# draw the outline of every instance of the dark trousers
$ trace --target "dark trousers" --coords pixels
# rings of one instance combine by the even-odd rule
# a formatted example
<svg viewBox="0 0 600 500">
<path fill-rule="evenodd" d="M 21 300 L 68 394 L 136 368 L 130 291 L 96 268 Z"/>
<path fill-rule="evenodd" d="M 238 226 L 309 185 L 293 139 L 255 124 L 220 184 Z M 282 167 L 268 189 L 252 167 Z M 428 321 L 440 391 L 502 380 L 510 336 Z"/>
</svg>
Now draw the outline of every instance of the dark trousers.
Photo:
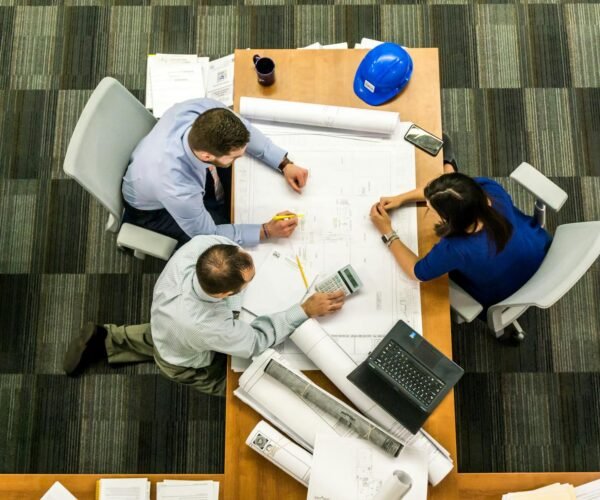
<svg viewBox="0 0 600 500">
<path fill-rule="evenodd" d="M 179 226 L 175 220 L 166 209 L 148 210 L 141 210 L 133 207 L 123 200 L 124 208 L 123 223 L 128 223 L 148 229 L 175 239 L 179 242 L 178 248 L 189 241 L 192 238 Z M 216 225 L 230 223 L 231 189 L 231 168 L 219 168 L 219 177 L 223 186 L 225 194 L 224 199 L 220 202 L 216 200 L 215 195 L 214 182 L 211 174 L 207 171 L 204 200 L 205 207 L 211 215 Z"/>
</svg>

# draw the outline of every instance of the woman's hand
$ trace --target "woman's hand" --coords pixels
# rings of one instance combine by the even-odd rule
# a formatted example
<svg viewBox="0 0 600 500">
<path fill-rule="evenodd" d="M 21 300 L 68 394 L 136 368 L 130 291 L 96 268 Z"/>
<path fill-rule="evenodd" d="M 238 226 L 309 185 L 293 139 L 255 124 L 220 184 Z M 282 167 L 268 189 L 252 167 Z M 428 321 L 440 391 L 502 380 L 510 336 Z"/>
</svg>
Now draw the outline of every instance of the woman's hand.
<svg viewBox="0 0 600 500">
<path fill-rule="evenodd" d="M 392 231 L 392 227 L 391 220 L 386 210 L 381 203 L 377 203 L 372 206 L 370 213 L 370 217 L 372 222 L 377 229 L 382 235 L 390 233 Z"/>
<path fill-rule="evenodd" d="M 382 207 L 386 210 L 391 210 L 400 207 L 404 203 L 404 199 L 403 195 L 395 195 L 397 196 L 381 197 L 379 202 Z"/>
</svg>

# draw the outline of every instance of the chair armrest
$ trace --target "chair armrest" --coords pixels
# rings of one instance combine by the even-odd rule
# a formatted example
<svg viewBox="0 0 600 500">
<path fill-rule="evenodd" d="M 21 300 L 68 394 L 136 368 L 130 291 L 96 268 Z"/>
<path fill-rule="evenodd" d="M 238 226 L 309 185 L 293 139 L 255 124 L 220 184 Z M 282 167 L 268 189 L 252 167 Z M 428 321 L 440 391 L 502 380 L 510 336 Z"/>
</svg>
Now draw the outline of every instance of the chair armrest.
<svg viewBox="0 0 600 500">
<path fill-rule="evenodd" d="M 172 254 L 177 244 L 177 240 L 126 222 L 122 225 L 117 238 L 117 244 L 124 247 L 167 261 Z"/>
<path fill-rule="evenodd" d="M 469 323 L 475 319 L 483 310 L 483 306 L 479 303 L 458 285 L 451 280 L 449 280 L 449 296 L 451 309 L 463 319 L 464 321 Z"/>
<path fill-rule="evenodd" d="M 510 177 L 530 192 L 549 207 L 556 211 L 560 210 L 568 197 L 567 193 L 528 163 L 524 162 L 510 174 Z"/>
</svg>

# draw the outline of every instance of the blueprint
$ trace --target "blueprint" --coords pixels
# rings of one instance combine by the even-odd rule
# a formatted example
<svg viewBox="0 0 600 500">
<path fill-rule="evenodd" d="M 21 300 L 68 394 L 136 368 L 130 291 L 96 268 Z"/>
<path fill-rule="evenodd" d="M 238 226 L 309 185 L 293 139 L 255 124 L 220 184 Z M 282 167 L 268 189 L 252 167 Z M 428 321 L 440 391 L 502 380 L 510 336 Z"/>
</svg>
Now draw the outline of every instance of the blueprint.
<svg viewBox="0 0 600 500">
<path fill-rule="evenodd" d="M 342 437 L 331 434 L 318 434 L 316 440 L 313 457 L 312 469 L 308 491 L 307 500 L 372 500 L 380 491 L 387 478 L 391 476 L 395 470 L 401 470 L 410 476 L 412 486 L 409 491 L 403 498 L 407 500 L 425 500 L 427 496 L 427 462 L 423 452 L 409 447 L 405 448 L 397 458 L 390 457 L 367 441 L 354 438 Z M 390 499 L 400 498 L 398 495 L 383 497 Z"/>
<path fill-rule="evenodd" d="M 306 214 L 291 238 L 264 243 L 250 250 L 257 262 L 262 262 L 274 248 L 299 257 L 308 273 L 327 276 L 350 263 L 365 285 L 358 293 L 350 297 L 342 311 L 319 320 L 325 330 L 333 336 L 355 361 L 361 361 L 400 318 L 418 331 L 422 331 L 419 283 L 406 278 L 370 221 L 369 209 L 382 196 L 395 194 L 415 188 L 415 169 L 414 148 L 402 139 L 409 123 L 399 123 L 392 136 L 366 136 L 291 125 L 260 122 L 254 124 L 276 143 L 287 151 L 296 164 L 309 169 L 309 180 L 301 196 L 289 189 L 278 173 L 250 157 L 243 157 L 235 163 L 235 222 L 240 223 L 254 223 L 267 221 L 276 213 L 285 209 Z M 392 221 L 402 241 L 414 251 L 418 253 L 416 207 L 408 206 L 392 212 Z M 295 362 L 294 366 L 303 370 L 311 366 L 292 343 L 288 342 L 277 349 Z"/>
</svg>

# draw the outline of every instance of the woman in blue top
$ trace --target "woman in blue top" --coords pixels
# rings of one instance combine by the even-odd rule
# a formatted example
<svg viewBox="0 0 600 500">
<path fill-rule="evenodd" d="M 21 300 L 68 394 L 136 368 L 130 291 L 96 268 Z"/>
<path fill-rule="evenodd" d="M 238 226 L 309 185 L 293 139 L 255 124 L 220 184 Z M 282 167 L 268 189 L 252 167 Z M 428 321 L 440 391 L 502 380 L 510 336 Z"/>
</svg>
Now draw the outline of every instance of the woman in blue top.
<svg viewBox="0 0 600 500">
<path fill-rule="evenodd" d="M 444 167 L 445 174 L 431 181 L 426 187 L 395 196 L 383 197 L 372 208 L 370 214 L 372 222 L 387 241 L 389 248 L 403 270 L 410 278 L 421 281 L 427 281 L 448 273 L 451 278 L 486 308 L 506 298 L 519 289 L 539 268 L 551 242 L 549 234 L 531 217 L 527 216 L 515 207 L 509 194 L 495 181 L 483 177 L 473 178 L 454 171 L 455 167 L 447 162 Z M 407 203 L 426 201 L 429 208 L 437 213 L 440 219 L 434 228 L 440 240 L 421 260 L 395 236 L 387 211 L 397 208 Z"/>
</svg>

